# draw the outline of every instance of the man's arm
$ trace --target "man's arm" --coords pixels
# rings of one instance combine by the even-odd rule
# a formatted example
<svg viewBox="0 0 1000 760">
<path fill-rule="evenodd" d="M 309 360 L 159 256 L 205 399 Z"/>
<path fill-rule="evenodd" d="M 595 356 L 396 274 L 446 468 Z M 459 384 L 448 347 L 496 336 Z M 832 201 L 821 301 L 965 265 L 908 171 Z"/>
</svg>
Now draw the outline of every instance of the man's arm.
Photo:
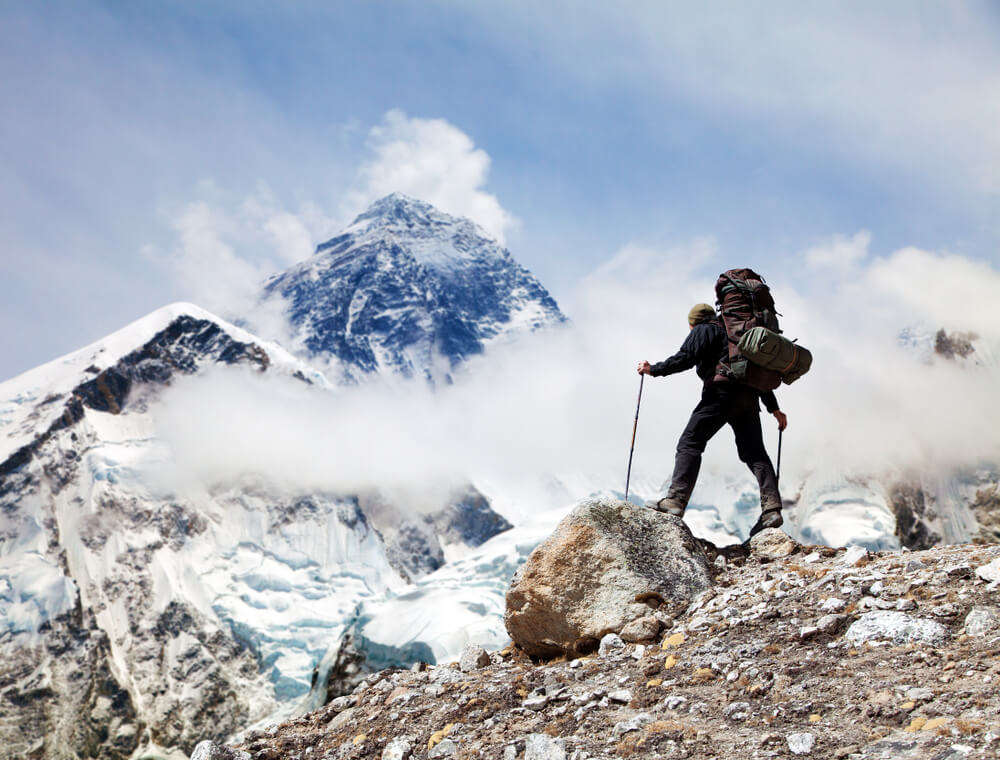
<svg viewBox="0 0 1000 760">
<path fill-rule="evenodd" d="M 698 357 L 711 340 L 712 335 L 708 326 L 696 325 L 691 331 L 676 354 L 661 362 L 651 365 L 647 362 L 640 363 L 639 374 L 649 374 L 653 376 L 664 376 L 684 371 L 693 367 L 697 364 Z"/>
<path fill-rule="evenodd" d="M 779 406 L 773 391 L 762 391 L 760 397 L 767 411 L 773 414 L 774 412 L 779 410 Z"/>
<path fill-rule="evenodd" d="M 787 417 L 780 409 L 773 391 L 764 391 L 759 395 L 764 405 L 766 410 L 774 416 L 778 420 L 779 431 L 783 431 L 787 426 Z"/>
</svg>

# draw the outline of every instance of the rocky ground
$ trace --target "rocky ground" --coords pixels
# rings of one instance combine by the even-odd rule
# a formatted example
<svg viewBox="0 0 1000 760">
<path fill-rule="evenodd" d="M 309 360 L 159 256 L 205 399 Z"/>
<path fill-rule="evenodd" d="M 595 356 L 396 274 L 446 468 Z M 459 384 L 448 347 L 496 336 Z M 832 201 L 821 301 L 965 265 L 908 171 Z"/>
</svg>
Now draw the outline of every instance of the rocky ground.
<svg viewBox="0 0 1000 760">
<path fill-rule="evenodd" d="M 652 642 L 626 643 L 613 633 L 603 638 L 598 652 L 581 658 L 534 662 L 513 646 L 499 652 L 468 651 L 461 662 L 420 670 L 384 671 L 371 675 L 353 692 L 308 715 L 248 736 L 239 748 L 200 744 L 194 758 L 235 757 L 258 760 L 478 758 L 535 760 L 637 758 L 902 758 L 995 758 L 1000 756 L 1000 545 L 959 545 L 914 552 L 869 554 L 862 550 L 797 545 L 779 531 L 766 531 L 749 551 L 711 552 L 714 586 L 673 617 Z"/>
</svg>

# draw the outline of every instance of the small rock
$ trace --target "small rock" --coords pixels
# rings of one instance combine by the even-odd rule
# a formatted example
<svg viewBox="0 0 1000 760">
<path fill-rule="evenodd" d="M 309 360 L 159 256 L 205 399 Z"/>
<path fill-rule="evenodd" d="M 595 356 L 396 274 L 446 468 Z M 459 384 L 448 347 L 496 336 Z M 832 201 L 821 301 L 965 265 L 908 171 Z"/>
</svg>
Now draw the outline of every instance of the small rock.
<svg viewBox="0 0 1000 760">
<path fill-rule="evenodd" d="M 354 707 L 349 707 L 333 717 L 327 724 L 327 729 L 333 731 L 338 730 L 349 723 L 358 708 Z"/>
<path fill-rule="evenodd" d="M 995 609 L 984 607 L 974 607 L 966 616 L 964 624 L 964 630 L 967 635 L 972 636 L 983 636 L 1000 626 L 1000 616 Z"/>
<path fill-rule="evenodd" d="M 923 702 L 928 701 L 934 698 L 934 694 L 932 690 L 926 687 L 912 687 L 906 690 L 905 695 L 908 700 L 919 702 Z"/>
<path fill-rule="evenodd" d="M 651 615 L 636 619 L 627 624 L 621 629 L 620 638 L 626 642 L 633 643 L 652 640 L 659 634 L 662 625 L 659 619 Z"/>
<path fill-rule="evenodd" d="M 903 598 L 896 600 L 895 609 L 899 611 L 910 611 L 917 608 L 917 604 L 915 600 L 907 598 Z"/>
<path fill-rule="evenodd" d="M 931 610 L 932 614 L 938 617 L 952 617 L 958 614 L 959 611 L 956 605 L 952 603 L 945 603 L 936 607 Z"/>
<path fill-rule="evenodd" d="M 989 582 L 1000 582 L 1000 557 L 987 564 L 976 569 L 976 573 L 978 577 Z"/>
<path fill-rule="evenodd" d="M 807 640 L 815 636 L 820 632 L 818 626 L 805 626 L 800 629 L 799 636 L 800 640 Z"/>
<path fill-rule="evenodd" d="M 603 657 L 614 651 L 621 650 L 625 644 L 621 637 L 614 633 L 609 633 L 601 638 L 598 651 L 600 656 Z"/>
<path fill-rule="evenodd" d="M 508 744 L 504 747 L 503 760 L 515 760 L 525 749 L 525 739 L 516 739 L 516 740 Z"/>
<path fill-rule="evenodd" d="M 439 758 L 449 757 L 455 754 L 458 748 L 457 742 L 449 738 L 444 738 L 428 751 L 427 757 L 432 760 Z"/>
<path fill-rule="evenodd" d="M 632 692 L 628 689 L 620 689 L 609 692 L 607 696 L 610 701 L 625 704 L 627 704 L 631 702 L 633 698 Z"/>
<path fill-rule="evenodd" d="M 490 656 L 482 646 L 470 645 L 465 647 L 461 655 L 460 662 L 460 670 L 466 673 L 474 671 L 487 666 L 491 663 Z"/>
<path fill-rule="evenodd" d="M 244 751 L 233 749 L 210 740 L 206 740 L 197 744 L 189 760 L 252 760 L 251 755 Z"/>
<path fill-rule="evenodd" d="M 811 753 L 815 745 L 815 736 L 807 732 L 797 733 L 789 734 L 786 739 L 789 749 L 793 754 L 807 754 Z"/>
<path fill-rule="evenodd" d="M 946 568 L 945 571 L 950 578 L 969 578 L 973 576 L 973 571 L 970 565 L 966 564 L 959 564 Z"/>
<path fill-rule="evenodd" d="M 537 696 L 526 699 L 522 704 L 522 707 L 529 710 L 537 712 L 543 710 L 548 703 L 549 699 L 545 696 Z"/>
<path fill-rule="evenodd" d="M 749 717 L 751 710 L 749 702 L 735 702 L 728 705 L 723 711 L 724 716 L 729 719 L 735 721 L 742 721 Z"/>
<path fill-rule="evenodd" d="M 685 697 L 678 695 L 672 695 L 667 697 L 664 703 L 667 709 L 674 710 L 680 707 L 687 701 Z"/>
<path fill-rule="evenodd" d="M 564 741 L 544 734 L 529 734 L 525 738 L 524 760 L 566 760 L 566 753 Z"/>
<path fill-rule="evenodd" d="M 616 723 L 613 728 L 613 734 L 617 739 L 627 733 L 637 731 L 654 721 L 654 717 L 647 713 L 640 713 L 630 719 Z"/>
<path fill-rule="evenodd" d="M 878 610 L 864 614 L 849 627 L 845 636 L 849 640 L 856 643 L 862 643 L 874 640 L 888 640 L 898 643 L 913 643 L 936 644 L 941 643 L 947 636 L 947 630 L 940 624 L 931 620 L 913 618 L 901 612 Z"/>
<path fill-rule="evenodd" d="M 406 760 L 411 756 L 413 745 L 413 738 L 408 736 L 395 738 L 386 745 L 381 756 L 382 760 Z"/>
<path fill-rule="evenodd" d="M 839 560 L 840 564 L 850 567 L 856 566 L 864 559 L 868 556 L 868 551 L 863 547 L 855 545 L 847 548 L 846 552 Z"/>
<path fill-rule="evenodd" d="M 877 597 L 885 590 L 885 586 L 884 582 L 880 580 L 877 580 L 873 583 L 872 583 L 869 589 L 869 593 L 873 596 Z"/>
<path fill-rule="evenodd" d="M 846 606 L 846 602 L 836 597 L 829 597 L 821 605 L 821 610 L 828 612 L 834 613 L 842 611 Z"/>
<path fill-rule="evenodd" d="M 430 676 L 430 681 L 437 684 L 460 683 L 466 679 L 459 671 L 451 667 L 438 666 L 434 668 Z"/>
<path fill-rule="evenodd" d="M 345 696 L 337 697 L 330 702 L 330 706 L 334 711 L 339 712 L 349 707 L 351 707 L 357 704 L 357 697 L 353 695 L 347 695 Z"/>
<path fill-rule="evenodd" d="M 759 532 L 750 539 L 750 552 L 762 558 L 772 560 L 788 556 L 796 550 L 797 544 L 791 537 L 778 528 L 769 528 Z"/>
<path fill-rule="evenodd" d="M 816 625 L 820 632 L 827 634 L 832 635 L 840 631 L 844 625 L 849 619 L 847 615 L 828 614 L 817 620 Z"/>
</svg>

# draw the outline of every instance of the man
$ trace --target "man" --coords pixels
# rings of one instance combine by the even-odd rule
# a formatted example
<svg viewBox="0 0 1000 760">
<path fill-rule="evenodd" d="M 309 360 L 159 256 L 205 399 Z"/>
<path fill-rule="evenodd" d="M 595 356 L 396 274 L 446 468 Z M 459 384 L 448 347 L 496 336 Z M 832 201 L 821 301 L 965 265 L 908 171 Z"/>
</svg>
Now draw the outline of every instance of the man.
<svg viewBox="0 0 1000 760">
<path fill-rule="evenodd" d="M 704 382 L 702 396 L 678 442 L 673 476 L 667 495 L 651 506 L 660 511 L 682 518 L 694 488 L 707 442 L 727 423 L 732 427 L 740 460 L 746 463 L 756 478 L 760 487 L 761 516 L 751 530 L 751 536 L 766 528 L 782 525 L 781 502 L 774 468 L 763 444 L 759 412 L 759 401 L 763 401 L 765 407 L 778 421 L 779 431 L 787 427 L 787 416 L 780 410 L 773 391 L 762 392 L 741 383 L 716 379 L 717 366 L 722 358 L 728 355 L 727 336 L 712 306 L 698 303 L 688 314 L 690 332 L 677 354 L 654 365 L 645 360 L 639 364 L 638 372 L 656 377 L 678 373 L 693 367 Z"/>
</svg>

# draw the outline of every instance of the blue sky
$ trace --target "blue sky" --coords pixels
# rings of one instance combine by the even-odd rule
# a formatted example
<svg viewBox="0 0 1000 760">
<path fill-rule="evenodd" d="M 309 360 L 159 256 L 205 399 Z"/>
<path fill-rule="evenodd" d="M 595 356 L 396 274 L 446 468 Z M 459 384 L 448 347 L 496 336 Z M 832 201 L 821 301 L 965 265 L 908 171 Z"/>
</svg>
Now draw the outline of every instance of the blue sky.
<svg viewBox="0 0 1000 760">
<path fill-rule="evenodd" d="M 399 180 L 411 194 L 425 188 L 444 205 L 497 217 L 511 252 L 567 303 L 581 280 L 628 245 L 666 250 L 707 238 L 716 253 L 705 266 L 712 270 L 751 263 L 777 281 L 820 277 L 803 264 L 807 251 L 845 239 L 866 241 L 860 257 L 885 255 L 905 246 L 955 254 L 996 267 L 1000 260 L 1000 15 L 993 3 L 743 3 L 424 2 L 245 2 L 8 2 L 0 10 L 0 293 L 7 339 L 0 357 L 0 380 L 65 353 L 173 300 L 211 301 L 241 278 L 247 281 L 287 265 L 341 225 L 364 200 Z M 399 149 L 412 171 L 399 173 Z"/>
</svg>

